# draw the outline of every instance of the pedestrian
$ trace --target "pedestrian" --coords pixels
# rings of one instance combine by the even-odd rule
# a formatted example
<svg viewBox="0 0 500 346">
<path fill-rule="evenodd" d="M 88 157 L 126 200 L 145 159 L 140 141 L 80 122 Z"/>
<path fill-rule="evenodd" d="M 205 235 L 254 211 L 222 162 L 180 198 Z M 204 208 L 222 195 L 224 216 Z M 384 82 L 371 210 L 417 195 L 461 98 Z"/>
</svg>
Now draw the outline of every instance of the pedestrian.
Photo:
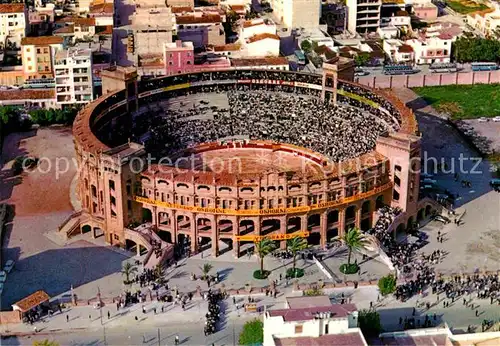
<svg viewBox="0 0 500 346">
<path fill-rule="evenodd" d="M 412 316 L 415 316 L 416 312 L 415 306 L 414 308 L 413 306 Z"/>
<path fill-rule="evenodd" d="M 38 330 L 36 326 L 34 328 L 34 332 L 37 333 L 38 333 Z"/>
<path fill-rule="evenodd" d="M 177 334 L 175 337 L 175 345 L 178 345 L 179 343 L 179 337 Z"/>
<path fill-rule="evenodd" d="M 374 308 L 373 307 L 373 301 L 370 301 L 370 309 Z"/>
<path fill-rule="evenodd" d="M 134 317 L 136 322 L 137 320 L 138 322 L 138 317 L 137 316 Z"/>
<path fill-rule="evenodd" d="M 158 313 L 157 312 L 157 311 L 156 307 L 153 308 L 154 314 Z"/>
<path fill-rule="evenodd" d="M 437 316 L 435 312 L 433 315 L 433 320 L 436 321 L 437 320 Z"/>
<path fill-rule="evenodd" d="M 91 320 L 91 314 L 89 314 L 89 320 Z"/>
<path fill-rule="evenodd" d="M 236 298 L 233 296 L 232 298 L 233 304 L 236 304 Z"/>
<path fill-rule="evenodd" d="M 161 309 L 162 314 L 164 311 L 164 307 L 162 304 Z"/>
<path fill-rule="evenodd" d="M 143 314 L 146 314 L 146 310 L 144 306 L 142 306 L 142 310 Z"/>
<path fill-rule="evenodd" d="M 107 312 L 108 320 L 110 319 L 110 311 Z"/>
<path fill-rule="evenodd" d="M 280 273 L 279 276 L 279 280 L 281 283 L 282 277 L 282 273 Z"/>
<path fill-rule="evenodd" d="M 402 317 L 399 317 L 399 325 L 402 325 L 403 320 Z"/>
<path fill-rule="evenodd" d="M 66 315 L 66 319 L 68 323 L 69 321 L 69 315 Z"/>
<path fill-rule="evenodd" d="M 475 313 L 476 317 L 480 316 L 479 315 L 479 311 L 477 309 Z"/>
</svg>

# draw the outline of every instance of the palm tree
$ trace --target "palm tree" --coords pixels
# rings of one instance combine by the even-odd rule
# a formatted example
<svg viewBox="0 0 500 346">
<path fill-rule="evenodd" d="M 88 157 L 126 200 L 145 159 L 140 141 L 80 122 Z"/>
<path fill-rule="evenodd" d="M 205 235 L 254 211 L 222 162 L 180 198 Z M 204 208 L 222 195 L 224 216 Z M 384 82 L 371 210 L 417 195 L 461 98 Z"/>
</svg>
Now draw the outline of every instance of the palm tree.
<svg viewBox="0 0 500 346">
<path fill-rule="evenodd" d="M 275 245 L 274 241 L 269 238 L 262 238 L 261 240 L 257 241 L 254 243 L 256 252 L 260 260 L 260 272 L 262 276 L 264 272 L 264 258 L 275 249 Z"/>
<path fill-rule="evenodd" d="M 213 268 L 212 264 L 206 263 L 199 269 L 201 269 L 203 277 L 203 279 L 205 279 L 207 278 L 209 273 Z"/>
<path fill-rule="evenodd" d="M 347 264 L 349 267 L 351 263 L 350 263 L 352 251 L 357 251 L 365 247 L 368 242 L 367 238 L 365 236 L 357 227 L 353 227 L 346 232 L 343 236 L 338 236 L 333 239 L 337 240 L 341 240 L 348 248 L 349 252 L 348 253 L 348 260 Z"/>
<path fill-rule="evenodd" d="M 136 267 L 132 264 L 129 262 L 125 262 L 125 264 L 123 265 L 121 273 L 126 276 L 126 283 L 128 284 L 130 281 L 130 275 L 131 275 L 137 272 L 137 267 Z"/>
<path fill-rule="evenodd" d="M 307 240 L 303 238 L 297 236 L 287 241 L 287 246 L 288 250 L 292 253 L 293 257 L 293 272 L 295 276 L 296 262 L 296 258 L 297 252 L 305 249 L 308 245 Z"/>
</svg>

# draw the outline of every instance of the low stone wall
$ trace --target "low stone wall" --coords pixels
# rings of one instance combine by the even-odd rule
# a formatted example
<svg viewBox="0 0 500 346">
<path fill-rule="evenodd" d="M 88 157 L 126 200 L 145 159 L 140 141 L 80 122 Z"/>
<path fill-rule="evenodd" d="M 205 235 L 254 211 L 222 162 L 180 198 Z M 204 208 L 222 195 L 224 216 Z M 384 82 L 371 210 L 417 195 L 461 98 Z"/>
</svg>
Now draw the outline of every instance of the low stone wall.
<svg viewBox="0 0 500 346">
<path fill-rule="evenodd" d="M 21 317 L 21 315 L 19 311 L 0 311 L 0 323 L 1 325 L 6 324 L 22 323 Z"/>
</svg>

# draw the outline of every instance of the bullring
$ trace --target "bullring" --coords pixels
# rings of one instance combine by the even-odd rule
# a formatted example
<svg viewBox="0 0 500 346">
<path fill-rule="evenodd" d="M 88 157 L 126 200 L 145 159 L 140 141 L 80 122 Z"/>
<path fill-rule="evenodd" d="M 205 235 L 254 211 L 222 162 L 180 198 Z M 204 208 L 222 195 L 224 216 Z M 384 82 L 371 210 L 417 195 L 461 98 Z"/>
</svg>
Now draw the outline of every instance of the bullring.
<svg viewBox="0 0 500 346">
<path fill-rule="evenodd" d="M 413 222 L 418 209 L 420 140 L 414 114 L 390 94 L 333 77 L 326 69 L 323 76 L 295 72 L 268 70 L 230 70 L 188 74 L 138 81 L 135 72 L 128 71 L 110 71 L 103 75 L 116 90 L 101 97 L 79 113 L 73 127 L 79 171 L 77 192 L 84 208 L 76 216 L 75 227 L 65 227 L 67 235 L 92 230 L 95 237 L 102 233 L 108 243 L 119 246 L 137 246 L 137 251 L 155 249 L 156 256 L 148 256 L 148 265 L 172 255 L 173 245 L 178 251 L 188 247 L 192 254 L 210 246 L 215 257 L 223 246 L 233 250 L 235 256 L 240 256 L 247 245 L 241 236 L 275 236 L 307 231 L 309 243 L 324 246 L 335 236 L 354 226 L 367 230 L 375 223 L 376 210 L 385 204 L 401 207 L 405 213 L 403 222 Z M 304 136 L 290 128 L 300 123 L 300 116 L 288 114 L 289 109 L 302 110 L 292 102 L 296 96 L 298 101 L 320 107 L 325 120 L 317 126 L 321 131 L 323 122 L 329 121 L 328 129 L 349 129 L 351 125 L 364 123 L 369 117 L 378 131 L 372 143 L 360 145 L 354 156 L 313 140 L 314 132 Z M 253 114 L 266 114 L 266 107 L 255 107 L 245 114 L 230 101 L 237 97 L 249 97 L 253 100 L 285 100 L 286 107 L 282 107 L 280 131 L 299 135 L 287 139 L 266 130 L 266 117 L 252 119 Z M 165 165 L 153 160 L 141 165 L 153 151 L 155 155 L 168 155 L 171 163 L 183 157 L 182 165 Z M 223 165 L 233 159 L 241 164 L 235 172 Z M 210 106 L 210 101 L 218 98 L 230 106 Z M 222 133 L 211 125 L 229 124 Z M 187 110 L 174 108 L 188 103 L 195 105 Z M 209 162 L 218 157 L 219 166 L 216 170 Z M 356 142 L 356 131 L 351 131 L 349 139 Z M 339 119 L 329 119 L 331 114 Z"/>
</svg>

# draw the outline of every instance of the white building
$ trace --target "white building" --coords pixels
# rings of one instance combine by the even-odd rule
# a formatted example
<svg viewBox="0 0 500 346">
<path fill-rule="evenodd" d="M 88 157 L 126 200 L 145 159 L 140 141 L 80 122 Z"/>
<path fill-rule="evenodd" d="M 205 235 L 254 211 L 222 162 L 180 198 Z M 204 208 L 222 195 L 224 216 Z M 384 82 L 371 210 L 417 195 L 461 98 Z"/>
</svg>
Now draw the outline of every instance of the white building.
<svg viewBox="0 0 500 346">
<path fill-rule="evenodd" d="M 26 36 L 28 15 L 27 9 L 23 3 L 17 3 L 13 4 L 0 4 L 0 48 L 6 47 L 8 46 L 7 42 L 14 44 L 19 48 L 20 48 L 21 39 Z"/>
<path fill-rule="evenodd" d="M 405 43 L 400 40 L 394 39 L 386 39 L 383 43 L 383 49 L 392 62 L 398 64 L 409 63 L 413 64 L 415 57 L 415 53 L 411 45 Z"/>
<path fill-rule="evenodd" d="M 500 28 L 500 3 L 491 3 L 494 7 L 483 11 L 479 11 L 468 14 L 466 18 L 466 22 L 472 27 L 478 30 L 482 33 L 486 35 L 492 35 L 498 27 Z"/>
<path fill-rule="evenodd" d="M 265 33 L 261 34 L 254 35 L 245 40 L 245 44 L 244 49 L 246 56 L 253 57 L 278 57 L 280 53 L 280 39 L 278 35 Z"/>
<path fill-rule="evenodd" d="M 435 37 L 422 37 L 415 39 L 408 40 L 404 43 L 412 47 L 415 55 L 415 62 L 418 64 L 450 63 L 451 49 L 453 38 L 447 35 L 443 34 Z"/>
<path fill-rule="evenodd" d="M 240 27 L 239 32 L 239 39 L 245 40 L 255 35 L 264 34 L 276 34 L 276 24 L 269 19 L 262 19 L 257 19 L 244 21 Z"/>
<path fill-rule="evenodd" d="M 315 28 L 319 26 L 319 23 L 321 11 L 321 0 L 270 0 L 269 2 L 274 11 L 273 14 L 282 24 L 289 28 Z"/>
<path fill-rule="evenodd" d="M 317 297 L 299 297 L 287 298 L 286 308 L 278 310 L 268 310 L 264 315 L 264 346 L 307 345 L 339 345 L 362 346 L 367 345 L 361 332 L 357 326 L 358 313 L 356 307 L 352 304 L 331 304 L 328 296 L 319 296 Z"/>
<path fill-rule="evenodd" d="M 363 33 L 376 31 L 380 24 L 380 14 L 382 2 L 381 0 L 347 0 L 346 3 L 348 10 L 348 30 L 352 33 L 359 32 Z"/>
<path fill-rule="evenodd" d="M 92 69 L 92 53 L 90 49 L 78 50 L 74 48 L 57 53 L 54 64 L 56 87 L 56 102 L 61 105 L 80 104 L 89 103 L 94 99 Z"/>
</svg>

